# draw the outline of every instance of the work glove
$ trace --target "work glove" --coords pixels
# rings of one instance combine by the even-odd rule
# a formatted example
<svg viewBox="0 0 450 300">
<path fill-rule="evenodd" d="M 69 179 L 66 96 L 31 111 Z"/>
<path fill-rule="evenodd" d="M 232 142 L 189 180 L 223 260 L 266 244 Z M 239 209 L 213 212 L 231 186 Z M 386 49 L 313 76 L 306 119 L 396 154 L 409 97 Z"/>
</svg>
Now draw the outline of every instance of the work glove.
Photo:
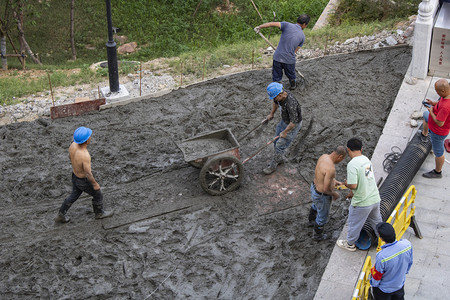
<svg viewBox="0 0 450 300">
<path fill-rule="evenodd" d="M 258 26 L 254 28 L 254 30 L 258 35 L 260 33 L 260 29 Z"/>
</svg>

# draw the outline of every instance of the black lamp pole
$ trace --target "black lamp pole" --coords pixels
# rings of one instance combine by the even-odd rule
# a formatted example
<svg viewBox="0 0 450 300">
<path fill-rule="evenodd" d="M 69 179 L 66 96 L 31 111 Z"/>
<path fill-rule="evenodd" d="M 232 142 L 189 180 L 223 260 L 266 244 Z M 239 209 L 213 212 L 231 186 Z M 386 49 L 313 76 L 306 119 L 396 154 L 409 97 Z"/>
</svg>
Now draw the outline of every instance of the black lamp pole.
<svg viewBox="0 0 450 300">
<path fill-rule="evenodd" d="M 110 92 L 118 92 L 119 90 L 118 64 L 117 59 L 116 43 L 114 42 L 113 35 L 112 25 L 111 12 L 111 5 L 110 0 L 106 0 L 107 17 L 108 29 L 108 41 L 106 44 L 107 49 L 108 67 L 109 78 L 110 88 Z"/>
</svg>

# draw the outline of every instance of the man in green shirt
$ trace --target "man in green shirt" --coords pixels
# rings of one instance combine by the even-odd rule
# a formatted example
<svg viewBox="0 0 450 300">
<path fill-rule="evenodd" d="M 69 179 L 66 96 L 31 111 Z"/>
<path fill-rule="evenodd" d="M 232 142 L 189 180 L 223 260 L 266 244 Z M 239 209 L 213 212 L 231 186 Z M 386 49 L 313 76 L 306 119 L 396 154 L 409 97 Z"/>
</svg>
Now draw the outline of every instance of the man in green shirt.
<svg viewBox="0 0 450 300">
<path fill-rule="evenodd" d="M 347 143 L 347 151 L 351 160 L 347 166 L 347 180 L 343 183 L 347 188 L 352 189 L 348 197 L 352 199 L 349 209 L 348 220 L 348 227 L 347 240 L 339 240 L 336 242 L 337 246 L 350 251 L 356 251 L 355 243 L 358 239 L 361 231 L 367 219 L 376 233 L 376 224 L 382 222 L 380 211 L 380 197 L 375 178 L 371 162 L 366 156 L 362 155 L 362 142 L 356 138 L 352 138 Z"/>
</svg>

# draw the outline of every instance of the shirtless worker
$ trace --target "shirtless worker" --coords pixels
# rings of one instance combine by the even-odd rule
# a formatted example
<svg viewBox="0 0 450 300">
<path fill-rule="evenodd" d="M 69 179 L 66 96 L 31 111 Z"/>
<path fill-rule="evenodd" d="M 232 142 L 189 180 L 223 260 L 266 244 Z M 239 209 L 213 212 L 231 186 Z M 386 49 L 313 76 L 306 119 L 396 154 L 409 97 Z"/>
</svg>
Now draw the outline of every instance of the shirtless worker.
<svg viewBox="0 0 450 300">
<path fill-rule="evenodd" d="M 309 224 L 314 226 L 313 237 L 314 240 L 323 240 L 327 238 L 327 235 L 323 233 L 324 229 L 324 225 L 328 222 L 329 214 L 329 210 L 331 205 L 331 201 L 339 198 L 339 194 L 335 190 L 335 186 L 342 183 L 335 180 L 335 173 L 336 175 L 335 165 L 345 159 L 347 152 L 345 146 L 337 146 L 331 154 L 324 154 L 318 159 L 315 170 L 314 180 L 310 188 L 311 192 L 312 204 L 309 214 Z"/>
<path fill-rule="evenodd" d="M 64 201 L 59 210 L 57 217 L 55 218 L 55 222 L 66 223 L 70 221 L 70 219 L 66 214 L 71 205 L 76 201 L 83 192 L 85 192 L 92 196 L 93 196 L 92 203 L 96 219 L 100 219 L 112 216 L 113 215 L 113 211 L 108 212 L 103 210 L 103 196 L 100 190 L 100 186 L 93 176 L 91 169 L 91 157 L 87 149 L 87 147 L 91 141 L 92 130 L 85 127 L 80 127 L 75 130 L 73 137 L 73 141 L 69 148 L 69 157 L 71 161 L 73 171 L 72 176 L 72 192 Z"/>
</svg>

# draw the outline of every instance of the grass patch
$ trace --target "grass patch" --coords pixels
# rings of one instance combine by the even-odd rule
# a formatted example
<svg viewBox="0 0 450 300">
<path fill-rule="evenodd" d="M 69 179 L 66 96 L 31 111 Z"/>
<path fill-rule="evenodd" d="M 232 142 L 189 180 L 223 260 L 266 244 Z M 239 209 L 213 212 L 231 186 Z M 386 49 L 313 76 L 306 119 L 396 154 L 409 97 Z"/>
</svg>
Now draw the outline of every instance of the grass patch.
<svg viewBox="0 0 450 300">
<path fill-rule="evenodd" d="M 83 69 L 78 69 L 68 72 L 61 70 L 55 71 L 49 70 L 36 73 L 31 77 L 30 73 L 25 73 L 21 76 L 19 76 L 18 71 L 13 71 L 12 75 L 17 72 L 17 76 L 0 77 L 0 105 L 8 105 L 18 103 L 17 97 L 18 98 L 28 95 L 50 90 L 49 81 L 49 74 L 51 82 L 53 88 L 63 86 L 63 87 L 102 81 L 104 78 L 88 68 L 81 68 Z"/>
<path fill-rule="evenodd" d="M 95 71 L 91 70 L 87 64 L 77 68 L 71 68 L 70 65 L 64 65 L 60 68 L 54 65 L 33 65 L 32 72 L 11 70 L 8 76 L 0 77 L 0 105 L 10 105 L 19 102 L 18 98 L 28 95 L 50 90 L 49 80 L 48 76 L 50 75 L 51 84 L 53 88 L 58 87 L 64 87 L 85 84 L 94 84 L 105 80 L 108 76 L 108 68 L 99 68 Z M 139 69 L 139 63 L 126 61 L 119 63 L 119 75 L 124 75 L 135 72 Z"/>
</svg>

